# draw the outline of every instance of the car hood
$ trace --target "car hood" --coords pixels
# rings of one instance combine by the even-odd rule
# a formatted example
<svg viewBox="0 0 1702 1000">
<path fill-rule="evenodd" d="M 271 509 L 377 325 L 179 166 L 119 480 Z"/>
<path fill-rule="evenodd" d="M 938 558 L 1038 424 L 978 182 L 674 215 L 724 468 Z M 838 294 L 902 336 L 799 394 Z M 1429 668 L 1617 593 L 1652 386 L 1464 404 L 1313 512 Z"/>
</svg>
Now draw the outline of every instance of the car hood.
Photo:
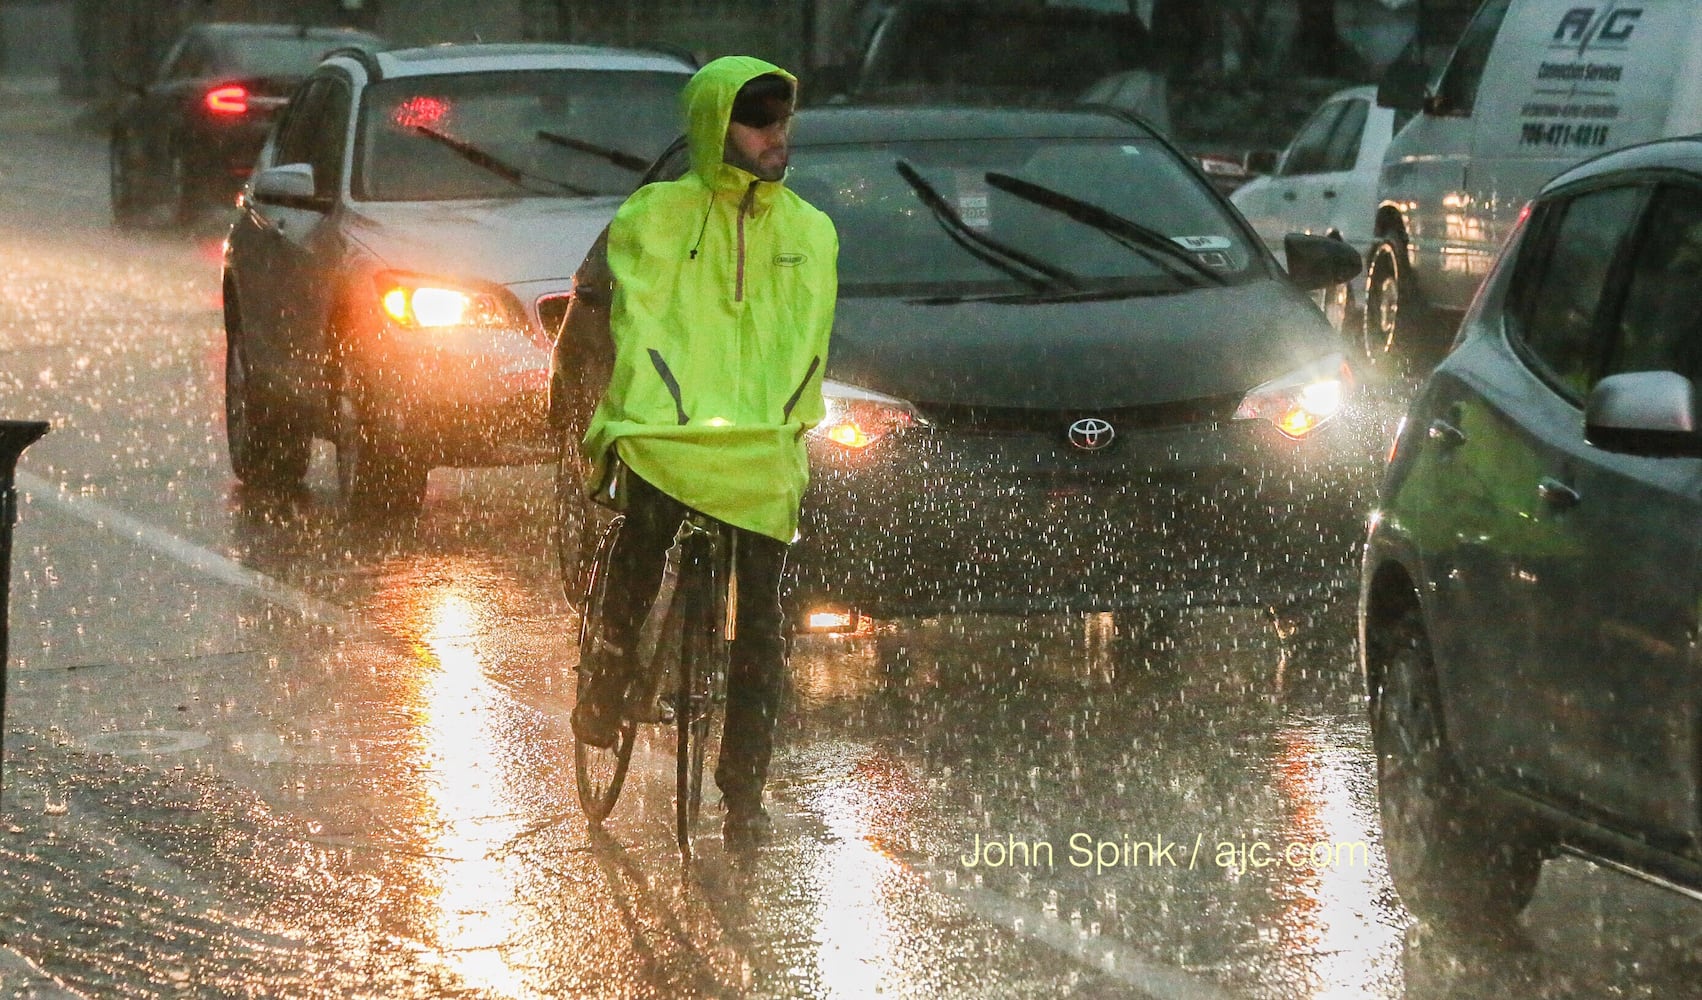
<svg viewBox="0 0 1702 1000">
<path fill-rule="evenodd" d="M 1165 295 L 1078 302 L 968 302 L 941 304 L 890 297 L 843 296 L 838 303 L 827 377 L 917 403 L 1047 409 L 1108 409 L 1216 397 L 1244 391 L 1345 348 L 1311 301 L 1281 279 L 1260 279 L 1246 284 Z"/>
<path fill-rule="evenodd" d="M 438 202 L 363 203 L 352 214 L 346 231 L 391 267 L 450 278 L 473 279 L 505 284 L 570 277 L 623 200 L 620 196 L 585 198 L 541 198 Z"/>
</svg>

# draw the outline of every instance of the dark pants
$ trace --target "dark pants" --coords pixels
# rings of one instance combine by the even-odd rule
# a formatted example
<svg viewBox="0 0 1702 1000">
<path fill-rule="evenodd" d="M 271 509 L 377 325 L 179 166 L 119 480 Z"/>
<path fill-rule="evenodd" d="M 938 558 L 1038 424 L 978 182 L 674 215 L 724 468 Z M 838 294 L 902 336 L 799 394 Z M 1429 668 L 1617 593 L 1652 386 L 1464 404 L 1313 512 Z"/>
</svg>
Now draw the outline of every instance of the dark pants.
<svg viewBox="0 0 1702 1000">
<path fill-rule="evenodd" d="M 787 546 L 784 542 L 735 527 L 738 592 L 736 635 L 730 653 L 726 716 L 715 778 L 730 812 L 759 806 L 770 760 L 784 670 L 784 645 L 780 587 Z M 619 650 L 635 650 L 637 633 L 658 593 L 668 550 L 689 509 L 629 471 L 626 478 L 625 521 L 612 554 L 605 609 L 608 638 Z M 595 684 L 590 695 L 603 705 L 620 698 L 629 677 L 608 677 L 609 685 Z"/>
</svg>

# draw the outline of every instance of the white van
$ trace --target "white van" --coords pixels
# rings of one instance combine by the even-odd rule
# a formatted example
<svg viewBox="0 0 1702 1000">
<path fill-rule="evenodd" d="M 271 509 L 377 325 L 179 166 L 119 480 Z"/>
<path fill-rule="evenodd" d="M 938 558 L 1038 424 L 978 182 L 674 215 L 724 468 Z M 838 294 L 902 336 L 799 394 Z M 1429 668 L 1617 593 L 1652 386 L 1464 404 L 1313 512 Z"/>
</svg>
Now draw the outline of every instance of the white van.
<svg viewBox="0 0 1702 1000">
<path fill-rule="evenodd" d="M 1442 324 L 1429 322 L 1440 313 L 1453 317 L 1465 309 L 1522 209 L 1544 181 L 1576 162 L 1607 150 L 1665 136 L 1688 134 L 1702 130 L 1702 3 L 1688 0 L 1486 0 L 1463 33 L 1443 71 L 1427 85 L 1399 62 L 1379 89 L 1379 104 L 1418 112 L 1388 145 L 1380 171 L 1373 246 L 1367 258 L 1366 348 L 1371 360 L 1395 360 L 1432 346 L 1422 341 L 1441 332 Z"/>
</svg>

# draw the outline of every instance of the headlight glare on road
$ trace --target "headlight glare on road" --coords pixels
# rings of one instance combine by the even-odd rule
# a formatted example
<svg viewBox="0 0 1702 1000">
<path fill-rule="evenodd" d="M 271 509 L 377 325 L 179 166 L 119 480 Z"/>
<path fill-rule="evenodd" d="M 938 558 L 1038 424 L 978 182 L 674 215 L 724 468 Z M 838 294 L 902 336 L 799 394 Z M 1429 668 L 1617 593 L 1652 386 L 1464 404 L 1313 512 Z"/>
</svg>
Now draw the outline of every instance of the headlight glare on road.
<svg viewBox="0 0 1702 1000">
<path fill-rule="evenodd" d="M 1303 438 L 1327 422 L 1342 410 L 1353 383 L 1351 368 L 1340 354 L 1332 355 L 1256 387 L 1244 397 L 1234 415 L 1236 419 L 1264 419 L 1274 424 L 1281 433 L 1292 439 Z"/>
<path fill-rule="evenodd" d="M 824 379 L 822 387 L 827 416 L 813 432 L 849 450 L 860 451 L 889 435 L 911 426 L 927 423 L 912 405 L 902 400 L 846 384 Z"/>
</svg>

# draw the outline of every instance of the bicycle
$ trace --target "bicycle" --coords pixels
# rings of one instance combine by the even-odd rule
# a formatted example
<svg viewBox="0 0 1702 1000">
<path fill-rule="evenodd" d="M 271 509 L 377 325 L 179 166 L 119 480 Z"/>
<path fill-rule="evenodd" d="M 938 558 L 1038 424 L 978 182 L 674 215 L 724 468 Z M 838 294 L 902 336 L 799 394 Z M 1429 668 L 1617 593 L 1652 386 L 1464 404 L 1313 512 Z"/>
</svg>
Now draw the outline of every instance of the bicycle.
<svg viewBox="0 0 1702 1000">
<path fill-rule="evenodd" d="M 636 695 L 628 695 L 614 747 L 600 748 L 575 740 L 576 781 L 582 809 L 592 825 L 600 825 L 615 807 L 627 773 L 639 723 L 672 723 L 676 730 L 676 835 L 684 862 L 692 859 L 692 832 L 701 808 L 704 765 L 718 736 L 714 723 L 725 704 L 729 652 L 735 629 L 737 592 L 731 531 L 724 525 L 694 511 L 680 525 L 668 555 L 659 593 L 638 633 L 635 657 Z M 586 697 L 597 667 L 610 661 L 604 613 L 610 561 L 625 518 L 617 515 L 603 532 L 585 576 L 577 684 L 578 698 Z"/>
</svg>

